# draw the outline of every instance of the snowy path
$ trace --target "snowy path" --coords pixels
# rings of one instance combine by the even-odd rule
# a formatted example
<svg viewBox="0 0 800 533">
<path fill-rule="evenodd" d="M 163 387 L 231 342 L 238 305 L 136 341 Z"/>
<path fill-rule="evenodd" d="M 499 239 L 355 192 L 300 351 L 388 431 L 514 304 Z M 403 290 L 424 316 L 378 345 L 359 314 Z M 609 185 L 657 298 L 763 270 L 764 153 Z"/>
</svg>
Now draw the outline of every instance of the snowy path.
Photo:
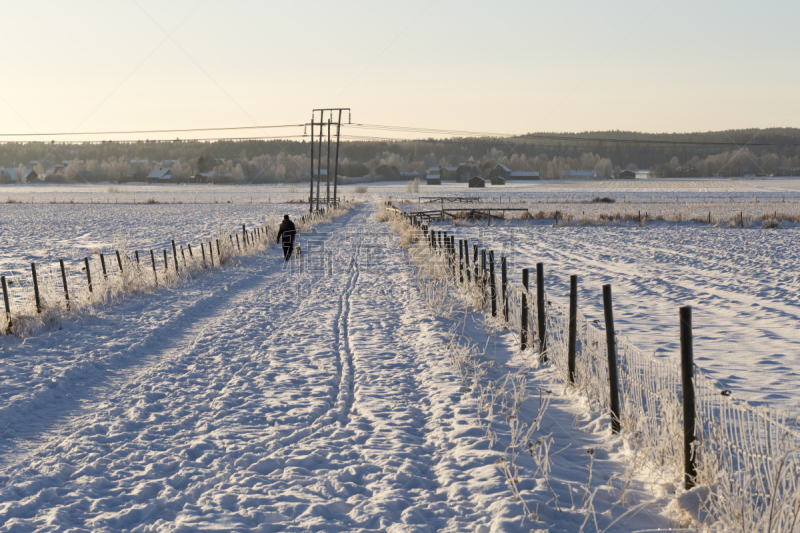
<svg viewBox="0 0 800 533">
<path fill-rule="evenodd" d="M 0 407 L 0 530 L 158 530 L 351 531 L 355 530 L 446 531 L 530 530 L 530 521 L 520 528 L 519 509 L 494 463 L 503 447 L 493 446 L 471 422 L 475 417 L 474 397 L 454 378 L 440 352 L 447 323 L 427 312 L 411 287 L 411 269 L 387 227 L 374 221 L 372 206 L 367 206 L 299 240 L 307 251 L 311 240 L 324 240 L 333 257 L 333 271 L 287 272 L 276 253 L 154 295 L 131 299 L 84 322 L 64 323 L 64 328 L 8 345 L 1 354 L 4 400 Z M 598 448 L 596 480 L 612 494 L 613 477 L 624 471 L 624 457 L 612 452 L 603 432 L 573 430 L 568 398 L 554 409 L 560 442 L 580 437 L 558 460 L 558 476 L 568 480 L 556 490 L 586 481 L 585 446 Z M 553 520 L 535 526 L 576 532 L 582 520 L 556 511 L 539 513 Z M 623 512 L 610 495 L 605 509 L 598 498 L 601 528 Z M 525 496 L 542 497 L 542 509 L 550 497 L 543 487 L 527 486 Z M 644 524 L 662 525 L 662 520 L 648 516 Z M 509 339 L 505 351 L 514 352 Z"/>
</svg>

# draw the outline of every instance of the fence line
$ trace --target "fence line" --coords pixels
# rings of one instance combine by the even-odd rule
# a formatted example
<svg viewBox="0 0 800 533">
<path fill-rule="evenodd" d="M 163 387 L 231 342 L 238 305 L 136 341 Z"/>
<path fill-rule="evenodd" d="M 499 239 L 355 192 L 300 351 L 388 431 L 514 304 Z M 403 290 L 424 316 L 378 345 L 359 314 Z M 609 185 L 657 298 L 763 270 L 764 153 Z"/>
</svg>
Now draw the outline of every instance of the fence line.
<svg viewBox="0 0 800 533">
<path fill-rule="evenodd" d="M 202 270 L 218 268 L 237 256 L 251 255 L 277 239 L 278 217 L 268 223 L 250 230 L 243 223 L 241 237 L 236 233 L 236 245 L 232 233 L 227 240 L 218 235 L 200 242 L 201 254 L 193 255 L 191 245 L 187 243 L 189 254 L 185 253 L 183 245 L 171 241 L 169 247 L 162 250 L 146 250 L 140 259 L 139 250 L 113 250 L 107 261 L 103 253 L 88 255 L 80 261 L 66 261 L 62 259 L 31 265 L 31 271 L 17 271 L 2 277 L 3 307 L 3 318 L 0 322 L 0 334 L 22 334 L 34 331 L 38 325 L 87 310 L 96 305 L 115 301 L 126 294 L 149 292 L 160 286 L 172 284 Z M 356 204 L 348 201 L 343 208 L 310 213 L 298 218 L 296 225 L 299 233 L 318 223 L 331 220 L 351 210 Z"/>
<path fill-rule="evenodd" d="M 610 412 L 612 404 L 609 370 L 609 339 L 615 346 L 619 388 L 620 411 L 619 428 L 635 449 L 635 467 L 670 481 L 685 471 L 686 490 L 696 484 L 708 488 L 701 512 L 723 528 L 750 529 L 754 531 L 800 531 L 800 434 L 797 417 L 790 414 L 737 401 L 693 364 L 688 367 L 695 398 L 694 427 L 684 421 L 681 365 L 658 359 L 639 350 L 624 337 L 614 334 L 608 337 L 576 308 L 573 313 L 576 332 L 574 374 L 570 376 L 570 308 L 546 294 L 543 275 L 537 275 L 537 287 L 527 289 L 518 283 L 508 283 L 501 295 L 491 280 L 492 264 L 475 265 L 475 275 L 462 278 L 460 272 L 467 267 L 446 237 L 443 248 L 433 231 L 411 212 L 401 215 L 414 230 L 413 245 L 425 252 L 413 254 L 420 266 L 443 273 L 453 285 L 467 293 L 469 303 L 479 309 L 492 309 L 493 318 L 524 341 L 527 332 L 527 346 L 556 368 L 559 380 L 585 397 L 593 408 Z M 508 315 L 494 311 L 508 306 Z M 537 292 L 545 301 L 537 301 Z"/>
</svg>

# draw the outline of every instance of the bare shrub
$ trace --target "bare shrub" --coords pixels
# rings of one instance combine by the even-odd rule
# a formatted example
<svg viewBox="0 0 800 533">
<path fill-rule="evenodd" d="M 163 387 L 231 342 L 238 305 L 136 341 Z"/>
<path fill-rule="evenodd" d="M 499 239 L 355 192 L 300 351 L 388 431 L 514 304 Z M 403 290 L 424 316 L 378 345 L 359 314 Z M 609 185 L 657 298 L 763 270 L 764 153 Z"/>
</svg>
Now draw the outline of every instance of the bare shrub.
<svg viewBox="0 0 800 533">
<path fill-rule="evenodd" d="M 419 191 L 419 186 L 420 180 L 417 178 L 407 182 L 406 187 L 405 189 L 406 193 L 418 193 Z"/>
<path fill-rule="evenodd" d="M 599 197 L 599 196 L 594 198 L 590 201 L 593 203 L 615 203 L 616 201 L 615 199 L 608 197 Z"/>
<path fill-rule="evenodd" d="M 368 191 L 368 187 L 365 185 L 360 185 L 356 187 L 355 186 L 354 192 L 357 194 L 364 194 Z"/>
</svg>

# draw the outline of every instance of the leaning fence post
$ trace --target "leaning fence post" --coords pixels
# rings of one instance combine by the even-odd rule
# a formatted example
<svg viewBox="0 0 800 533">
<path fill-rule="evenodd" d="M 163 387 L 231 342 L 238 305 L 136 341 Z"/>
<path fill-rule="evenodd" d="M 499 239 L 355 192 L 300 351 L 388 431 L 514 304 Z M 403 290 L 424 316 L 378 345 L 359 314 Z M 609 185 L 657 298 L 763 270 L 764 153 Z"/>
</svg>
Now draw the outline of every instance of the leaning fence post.
<svg viewBox="0 0 800 533">
<path fill-rule="evenodd" d="M 105 263 L 104 258 L 104 256 L 101 252 L 100 257 L 103 275 L 104 279 L 108 280 L 107 279 L 107 272 Z"/>
<path fill-rule="evenodd" d="M 7 285 L 5 276 L 0 277 L 0 282 L 2 285 L 3 295 L 6 315 L 7 321 L 7 328 L 6 330 L 7 334 L 10 334 L 12 329 L 12 324 L 10 307 L 8 293 Z"/>
<path fill-rule="evenodd" d="M 575 370 L 576 348 L 577 326 L 577 275 L 570 275 L 570 297 L 568 347 L 568 374 L 570 383 L 575 383 Z"/>
<path fill-rule="evenodd" d="M 507 285 L 507 260 L 505 256 L 501 256 L 501 293 L 503 309 L 503 316 L 506 323 L 508 322 L 509 318 L 508 302 Z"/>
<path fill-rule="evenodd" d="M 118 260 L 118 264 L 120 272 L 124 272 L 120 254 L 118 250 L 117 249 L 116 254 Z"/>
<path fill-rule="evenodd" d="M 612 300 L 611 285 L 602 285 L 607 343 L 607 349 L 610 395 L 611 425 L 612 433 L 620 433 L 620 419 L 619 388 L 617 366 L 617 351 L 614 327 L 612 304 Z"/>
<path fill-rule="evenodd" d="M 89 292 L 92 293 L 93 291 L 92 283 L 91 278 L 89 260 L 88 262 L 88 257 L 85 257 L 85 268 L 87 276 L 87 280 Z"/>
<path fill-rule="evenodd" d="M 154 280 L 156 287 L 158 283 L 157 280 L 157 273 L 156 266 L 154 258 L 154 253 L 152 249 L 150 250 L 152 266 L 154 274 Z"/>
<path fill-rule="evenodd" d="M 247 243 L 247 237 L 246 224 L 242 224 L 243 235 L 243 239 L 245 247 L 246 249 Z"/>
<path fill-rule="evenodd" d="M 67 281 L 63 259 L 60 259 L 60 267 L 62 276 L 62 280 L 64 289 L 66 304 L 67 309 L 69 310 L 70 306 L 68 288 Z"/>
<path fill-rule="evenodd" d="M 693 445 L 696 439 L 696 422 L 693 354 L 691 307 L 680 307 L 679 313 L 680 319 L 680 330 L 682 386 L 683 425 L 684 447 L 684 481 L 685 489 L 688 490 L 695 486 L 695 480 L 697 475 L 693 450 Z"/>
<path fill-rule="evenodd" d="M 193 258 L 193 255 L 191 247 L 191 246 L 192 245 L 187 243 L 188 250 L 190 254 L 190 258 L 194 259 Z"/>
<path fill-rule="evenodd" d="M 139 257 L 138 250 L 135 251 L 135 256 L 137 264 L 137 270 L 139 267 L 140 261 Z"/>
<path fill-rule="evenodd" d="M 163 251 L 164 259 L 165 273 L 168 272 L 168 260 L 167 251 L 165 248 Z M 176 261 L 176 267 L 177 265 L 177 259 Z M 165 278 L 166 280 L 166 275 Z"/>
<path fill-rule="evenodd" d="M 213 250 L 212 241 L 209 241 L 209 253 L 210 263 L 212 268 L 214 267 L 213 260 Z"/>
<path fill-rule="evenodd" d="M 176 274 L 179 270 L 178 266 L 177 253 L 175 242 L 174 240 L 171 240 L 171 244 L 173 252 L 173 255 L 175 267 Z"/>
<path fill-rule="evenodd" d="M 218 252 L 218 262 L 221 266 L 221 260 L 220 243 L 219 239 L 216 239 L 216 241 Z"/>
<path fill-rule="evenodd" d="M 492 318 L 497 316 L 496 285 L 494 267 L 494 254 L 491 249 L 489 252 L 489 269 L 491 301 L 491 308 Z"/>
<path fill-rule="evenodd" d="M 37 313 L 41 314 L 41 306 L 40 297 L 36 272 L 35 263 L 32 262 L 31 265 L 33 284 L 35 300 L 36 305 Z"/>
<path fill-rule="evenodd" d="M 521 297 L 521 312 L 520 335 L 521 342 L 520 343 L 520 350 L 523 351 L 527 349 L 528 331 L 528 310 L 527 297 L 529 285 L 529 269 L 522 269 L 522 281 L 523 289 Z"/>
<path fill-rule="evenodd" d="M 204 269 L 206 265 L 206 257 L 205 253 L 204 246 L 203 242 L 201 242 L 201 249 L 203 265 Z M 191 250 L 190 253 L 191 255 Z"/>
<path fill-rule="evenodd" d="M 236 238 L 237 247 L 239 251 L 240 252 L 241 252 L 241 248 L 239 239 L 237 233 Z"/>
<path fill-rule="evenodd" d="M 544 362 L 548 361 L 547 346 L 546 317 L 544 282 L 544 270 L 543 263 L 537 263 L 537 313 L 540 347 L 540 362 Z"/>
</svg>

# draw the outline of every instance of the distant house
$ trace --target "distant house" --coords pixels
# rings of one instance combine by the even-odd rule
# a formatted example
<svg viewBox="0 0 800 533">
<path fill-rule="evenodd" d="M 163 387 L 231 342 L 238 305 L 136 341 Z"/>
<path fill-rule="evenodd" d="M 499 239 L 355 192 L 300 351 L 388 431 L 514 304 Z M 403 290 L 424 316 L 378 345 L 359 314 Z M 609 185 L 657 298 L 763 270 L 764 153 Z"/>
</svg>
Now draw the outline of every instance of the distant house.
<svg viewBox="0 0 800 533">
<path fill-rule="evenodd" d="M 32 183 L 40 181 L 38 173 L 31 169 L 24 169 L 21 174 L 16 168 L 0 168 L 0 182 L 14 183 L 18 184 L 27 183 Z"/>
<path fill-rule="evenodd" d="M 441 180 L 441 173 L 440 168 L 436 167 L 431 167 L 427 169 L 426 179 L 429 180 L 434 179 Z"/>
<path fill-rule="evenodd" d="M 171 170 L 167 169 L 159 169 L 152 171 L 147 175 L 146 180 L 148 184 L 163 183 L 172 183 L 172 177 Z"/>
<path fill-rule="evenodd" d="M 439 176 L 437 175 L 428 174 L 426 180 L 427 185 L 441 185 L 441 180 Z"/>
<path fill-rule="evenodd" d="M 540 180 L 540 172 L 527 172 L 515 171 L 509 173 L 509 179 L 514 180 Z"/>
<path fill-rule="evenodd" d="M 650 170 L 639 170 L 635 171 L 635 178 L 638 179 L 647 179 L 651 177 L 651 173 Z"/>
<path fill-rule="evenodd" d="M 629 170 L 624 170 L 619 173 L 618 179 L 635 179 L 637 174 L 633 171 Z"/>
<path fill-rule="evenodd" d="M 490 178 L 491 184 L 494 185 L 504 185 L 506 184 L 506 180 L 504 178 L 497 176 Z"/>
<path fill-rule="evenodd" d="M 210 176 L 210 172 L 201 173 L 199 172 L 187 178 L 189 183 L 207 183 Z"/>
<path fill-rule="evenodd" d="M 468 187 L 471 188 L 484 188 L 486 181 L 479 177 L 472 177 L 468 182 Z"/>
<path fill-rule="evenodd" d="M 488 178 L 499 177 L 505 179 L 503 180 L 507 180 L 511 177 L 512 172 L 507 166 L 502 164 L 498 164 L 491 169 L 488 174 Z"/>
</svg>

